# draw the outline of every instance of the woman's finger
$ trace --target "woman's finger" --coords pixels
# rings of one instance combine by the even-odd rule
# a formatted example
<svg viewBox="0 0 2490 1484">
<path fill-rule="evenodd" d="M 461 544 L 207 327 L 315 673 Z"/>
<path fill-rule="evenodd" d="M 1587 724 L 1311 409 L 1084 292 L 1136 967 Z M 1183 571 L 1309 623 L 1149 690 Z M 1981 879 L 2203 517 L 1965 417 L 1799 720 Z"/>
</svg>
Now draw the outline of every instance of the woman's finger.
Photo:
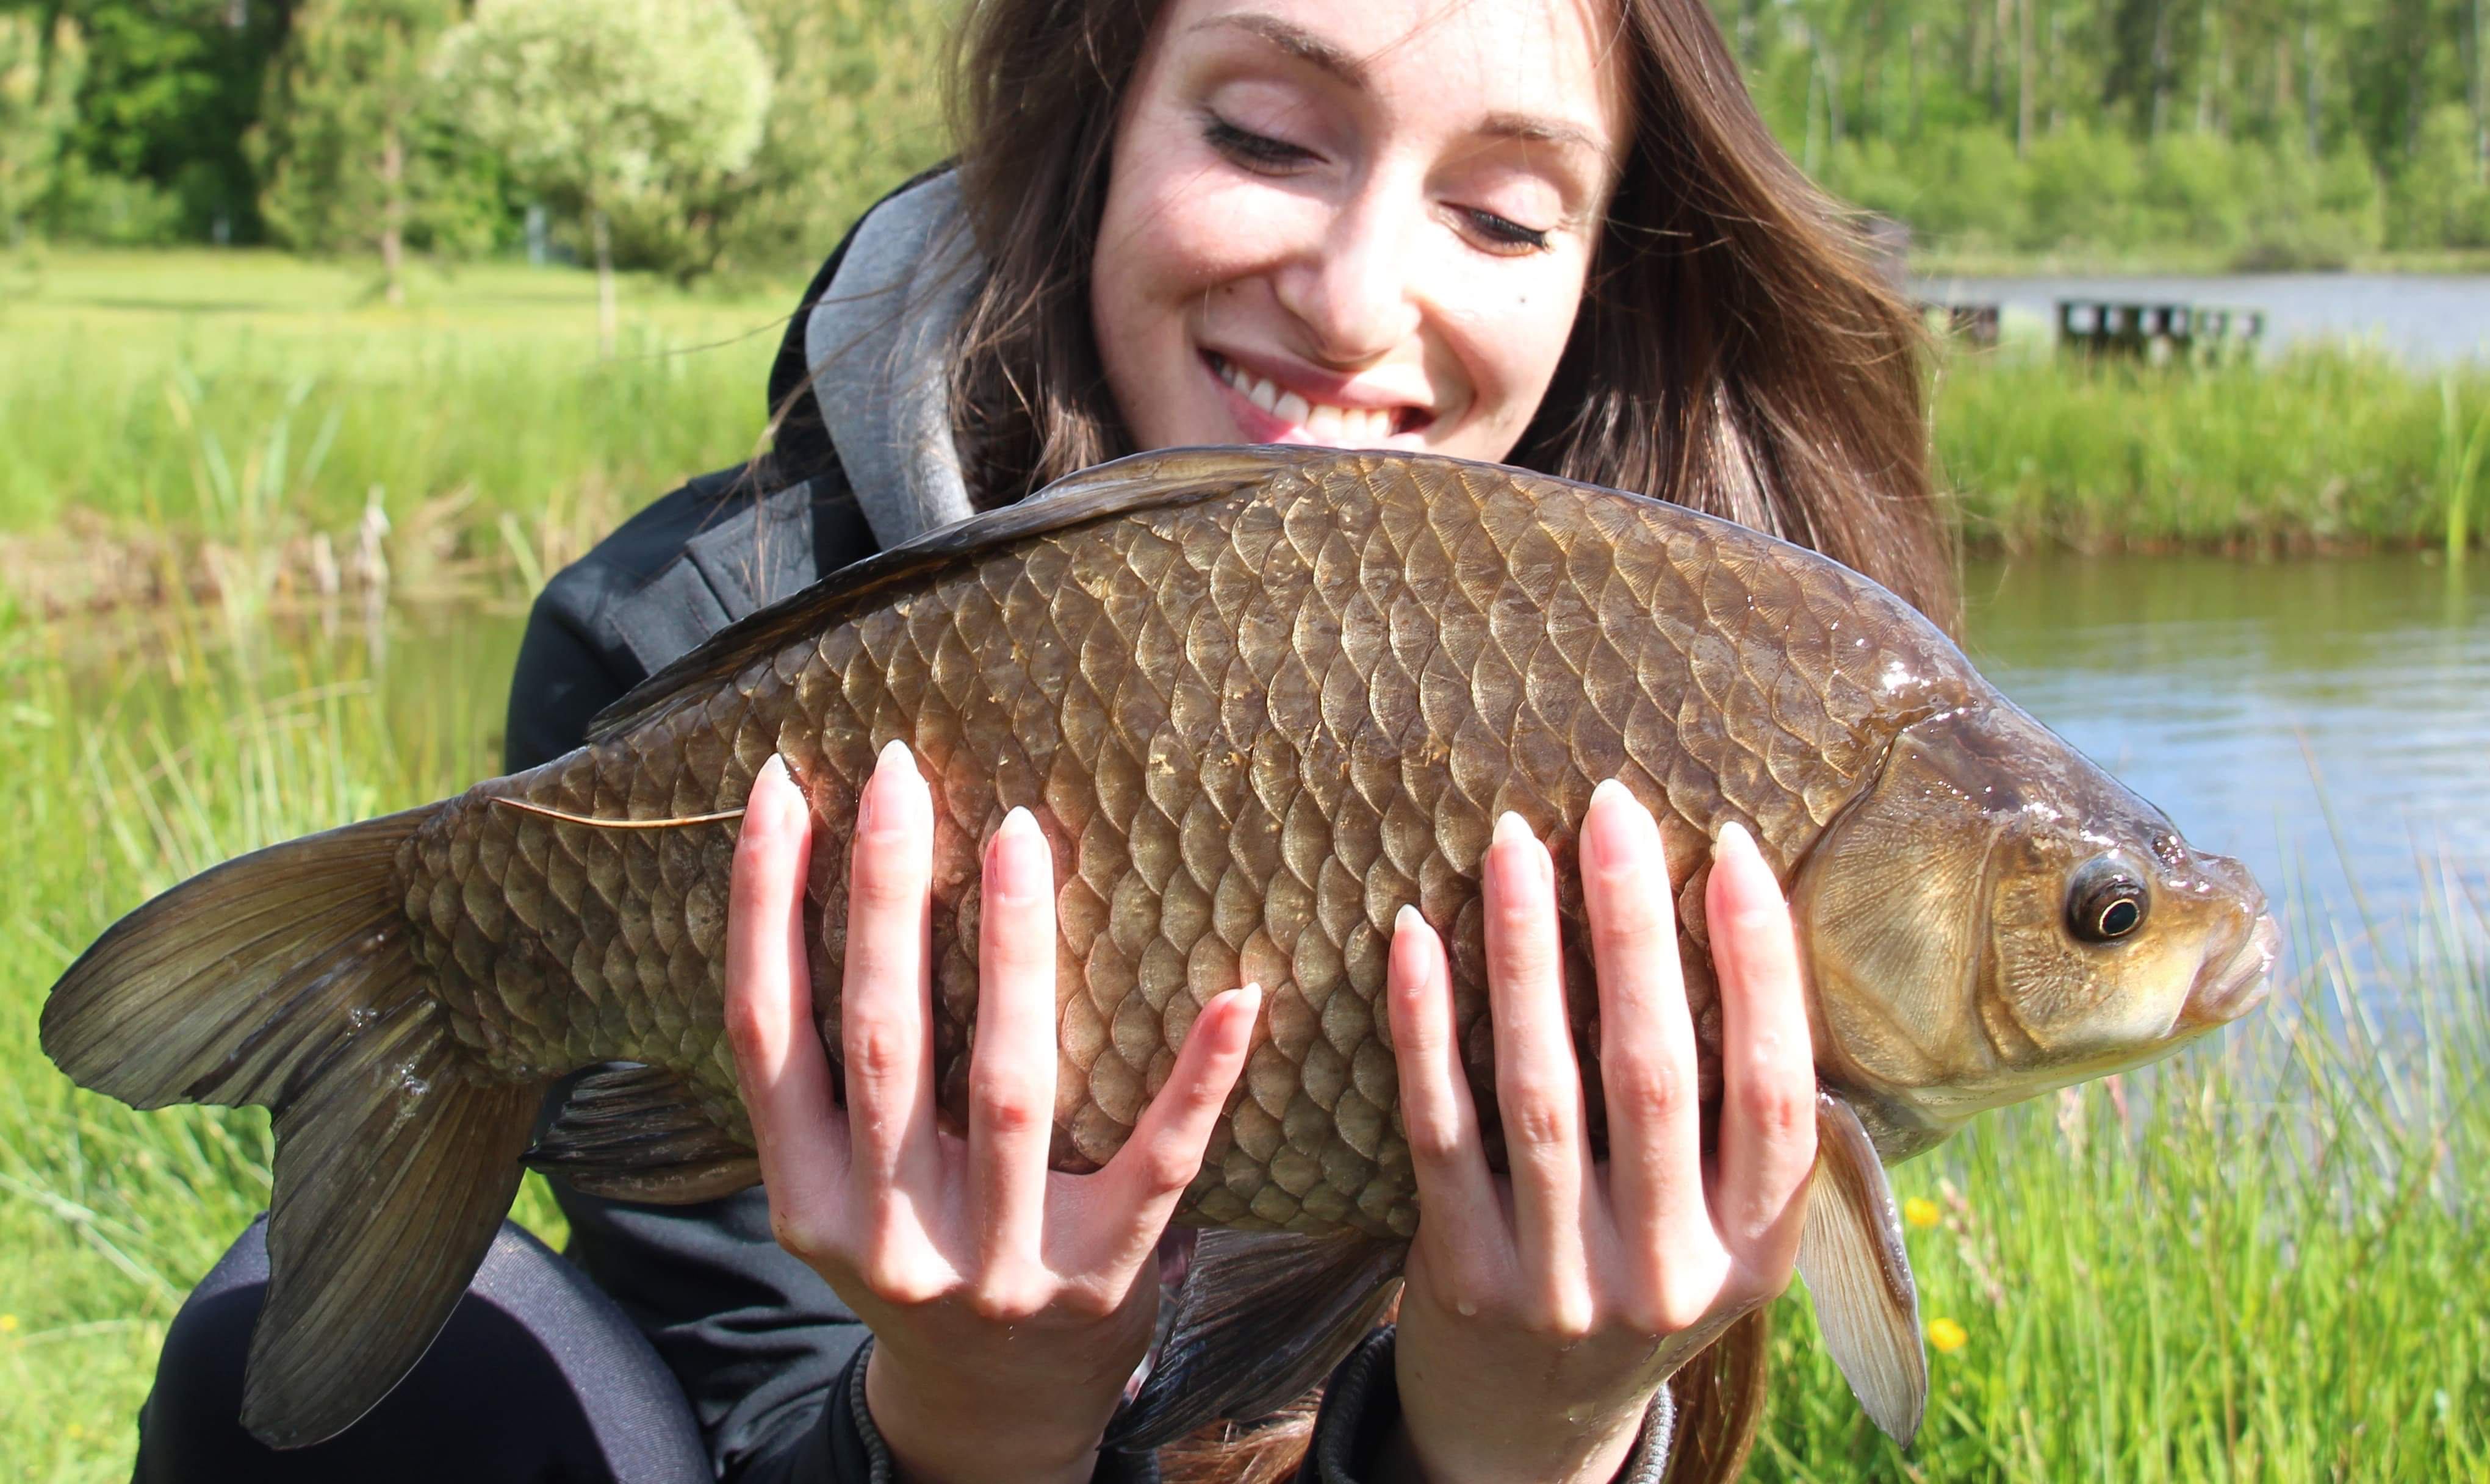
<svg viewBox="0 0 2490 1484">
<path fill-rule="evenodd" d="M 862 794 L 853 852 L 841 1019 L 853 1173 L 867 1210 L 883 1216 L 895 1187 L 923 1190 L 939 1156 L 934 1134 L 928 945 L 932 821 L 930 796 L 906 745 L 895 741 L 883 750 Z"/>
<path fill-rule="evenodd" d="M 999 1292 L 1035 1277 L 1043 1262 L 1042 1238 L 1056 1088 L 1056 944 L 1052 863 L 1043 834 L 1027 809 L 1014 808 L 987 846 L 982 886 L 980 988 L 970 1076 L 969 1151 L 983 1271 Z"/>
<path fill-rule="evenodd" d="M 751 1117 L 766 1187 L 782 1216 L 807 1226 L 835 1212 L 847 1156 L 842 1125 L 833 1105 L 828 1063 L 811 1013 L 810 971 L 803 936 L 803 898 L 810 845 L 810 808 L 780 757 L 773 756 L 760 768 L 750 792 L 732 866 L 724 973 L 727 1026 L 746 1109 Z"/>
<path fill-rule="evenodd" d="M 1607 1122 L 1609 1202 L 1633 1280 L 1647 1297 L 1663 1301 L 1690 1253 L 1719 1252 L 1703 1182 L 1694 1036 L 1683 987 L 1671 889 L 1661 835 L 1650 814 L 1622 784 L 1610 779 L 1594 791 L 1580 839 L 1580 870 L 1601 1003 L 1601 1069 Z"/>
<path fill-rule="evenodd" d="M 1794 933 L 1779 885 L 1746 830 L 1732 822 L 1720 832 L 1707 892 L 1707 916 L 1723 999 L 1723 1109 L 1717 1221 L 1731 1251 L 1752 1271 L 1784 1274 L 1794 1259 L 1815 1151 L 1814 1080 L 1811 1046 Z"/>
<path fill-rule="evenodd" d="M 1387 974 L 1387 1006 L 1400 1092 L 1400 1111 L 1410 1152 L 1427 1239 L 1476 1271 L 1455 1279 L 1465 1288 L 1484 1282 L 1489 1269 L 1509 1263 L 1510 1242 L 1481 1139 L 1479 1122 L 1461 1057 L 1446 960 L 1441 940 L 1414 906 L 1403 905 L 1397 917 Z"/>
<path fill-rule="evenodd" d="M 1099 1174 L 1084 1184 L 1083 1198 L 1092 1213 L 1104 1213 L 1109 1228 L 1089 1234 L 1090 1251 L 1073 1255 L 1068 1265 L 1102 1269 L 1118 1289 L 1153 1252 L 1178 1199 L 1200 1172 L 1214 1129 L 1246 1062 L 1262 998 L 1259 985 L 1216 995 L 1193 1020 L 1166 1083 L 1149 1102 L 1128 1140 Z"/>
<path fill-rule="evenodd" d="M 1483 872 L 1486 954 L 1494 1042 L 1498 1105 L 1514 1193 L 1516 1251 L 1524 1279 L 1558 1327 L 1591 1324 L 1587 1240 L 1597 1216 L 1579 1070 L 1567 1023 L 1552 866 L 1547 850 L 1518 815 L 1507 812 L 1497 822 Z"/>
</svg>

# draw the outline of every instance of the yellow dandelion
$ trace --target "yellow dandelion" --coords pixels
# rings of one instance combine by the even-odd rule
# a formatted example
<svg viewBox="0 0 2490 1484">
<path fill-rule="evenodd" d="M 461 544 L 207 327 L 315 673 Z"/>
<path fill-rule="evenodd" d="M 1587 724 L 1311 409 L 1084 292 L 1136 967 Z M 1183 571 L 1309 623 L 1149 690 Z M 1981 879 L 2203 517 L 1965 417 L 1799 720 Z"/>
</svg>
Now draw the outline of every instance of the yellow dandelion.
<svg viewBox="0 0 2490 1484">
<path fill-rule="evenodd" d="M 1967 1344 L 1968 1334 L 1964 1327 L 1951 1317 L 1940 1317 L 1930 1321 L 1925 1327 L 1928 1342 L 1942 1354 L 1953 1354 Z"/>
<path fill-rule="evenodd" d="M 66 1429 L 66 1435 L 72 1441 L 83 1439 L 86 1431 L 81 1423 L 70 1422 Z"/>
<path fill-rule="evenodd" d="M 1934 1228 L 1941 1220 L 1941 1211 L 1936 1203 L 1924 1197 L 1914 1196 L 1906 1199 L 1902 1206 L 1902 1213 L 1906 1222 L 1912 1227 L 1925 1230 Z"/>
<path fill-rule="evenodd" d="M 0 1334 L 13 1333 L 20 1327 L 18 1317 L 12 1313 L 0 1313 Z"/>
</svg>

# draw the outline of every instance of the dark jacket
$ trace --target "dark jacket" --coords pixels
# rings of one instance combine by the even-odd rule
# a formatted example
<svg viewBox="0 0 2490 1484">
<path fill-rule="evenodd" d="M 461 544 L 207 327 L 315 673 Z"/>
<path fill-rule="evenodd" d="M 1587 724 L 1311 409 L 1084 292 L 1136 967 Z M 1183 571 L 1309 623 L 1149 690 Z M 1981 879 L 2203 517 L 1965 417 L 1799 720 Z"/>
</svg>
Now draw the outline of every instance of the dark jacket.
<svg viewBox="0 0 2490 1484">
<path fill-rule="evenodd" d="M 518 656 L 507 728 L 506 765 L 511 772 L 535 766 L 581 745 L 590 719 L 651 672 L 726 624 L 877 550 L 806 386 L 805 311 L 795 315 L 769 381 L 768 409 L 789 408 L 770 453 L 758 463 L 696 478 L 645 509 L 551 582 L 535 604 Z M 689 1207 L 642 1206 L 589 1197 L 554 1182 L 572 1229 L 568 1255 L 631 1315 L 680 1381 L 705 1432 L 719 1478 L 743 1484 L 886 1480 L 890 1470 L 861 1400 L 865 1327 L 814 1272 L 774 1242 L 762 1189 Z M 1335 1374 L 1302 1479 L 1346 1484 L 1397 1417 L 1389 1329 L 1380 1330 Z M 1668 1433 L 1664 1403 L 1626 1476 L 1657 1478 Z M 1103 1454 L 1097 1480 L 1154 1481 L 1158 1471 L 1149 1458 Z M 844 243 L 807 290 L 804 310 L 821 300 L 848 247 Z"/>
</svg>

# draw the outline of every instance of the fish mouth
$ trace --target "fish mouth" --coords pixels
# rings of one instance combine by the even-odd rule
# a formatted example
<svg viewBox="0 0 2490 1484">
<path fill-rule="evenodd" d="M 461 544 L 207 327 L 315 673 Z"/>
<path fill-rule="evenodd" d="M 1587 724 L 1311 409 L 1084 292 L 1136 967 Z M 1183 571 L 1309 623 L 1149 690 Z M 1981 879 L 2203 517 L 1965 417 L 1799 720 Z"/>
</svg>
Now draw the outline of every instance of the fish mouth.
<svg viewBox="0 0 2490 1484">
<path fill-rule="evenodd" d="M 2228 955 L 2209 955 L 2178 1016 L 2181 1028 L 2210 1028 L 2236 1020 L 2261 1005 L 2270 993 L 2273 968 L 2279 954 L 2279 929 L 2270 913 L 2259 912 Z"/>
</svg>

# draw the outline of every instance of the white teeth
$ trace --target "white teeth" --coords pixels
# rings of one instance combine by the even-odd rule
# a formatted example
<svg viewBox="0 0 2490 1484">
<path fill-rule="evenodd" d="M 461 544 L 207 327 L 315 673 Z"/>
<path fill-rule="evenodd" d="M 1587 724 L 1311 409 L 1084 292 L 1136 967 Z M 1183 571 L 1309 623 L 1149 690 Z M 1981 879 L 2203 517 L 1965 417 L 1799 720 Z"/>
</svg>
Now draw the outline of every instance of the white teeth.
<svg viewBox="0 0 2490 1484">
<path fill-rule="evenodd" d="M 1297 392 L 1283 392 L 1269 380 L 1254 376 L 1222 359 L 1217 367 L 1221 379 L 1259 409 L 1284 422 L 1295 424 L 1318 440 L 1338 444 L 1380 443 L 1392 435 L 1396 418 L 1388 409 L 1356 409 L 1311 403 Z"/>
</svg>

